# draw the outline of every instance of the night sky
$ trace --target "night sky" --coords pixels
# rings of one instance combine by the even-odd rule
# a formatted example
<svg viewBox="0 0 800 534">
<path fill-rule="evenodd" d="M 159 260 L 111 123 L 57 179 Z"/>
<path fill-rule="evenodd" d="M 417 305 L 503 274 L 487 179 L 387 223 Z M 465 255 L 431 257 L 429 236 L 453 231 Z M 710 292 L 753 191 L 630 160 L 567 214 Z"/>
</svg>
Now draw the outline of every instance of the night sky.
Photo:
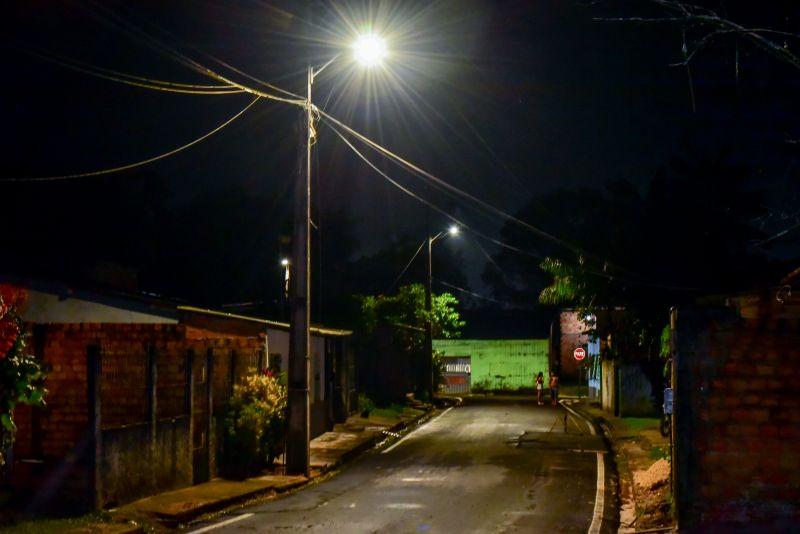
<svg viewBox="0 0 800 534">
<path fill-rule="evenodd" d="M 115 83 L 64 66 L 187 84 L 219 84 L 185 66 L 188 59 L 248 86 L 261 87 L 256 79 L 303 96 L 307 65 L 319 66 L 341 54 L 314 82 L 314 102 L 322 110 L 447 183 L 507 214 L 517 214 L 533 197 L 575 190 L 575 210 L 581 209 L 581 190 L 625 179 L 644 196 L 654 177 L 678 158 L 720 158 L 747 168 L 745 182 L 766 192 L 758 224 L 765 240 L 785 229 L 787 237 L 771 240 L 768 256 L 797 260 L 798 180 L 800 70 L 730 35 L 711 41 L 684 67 L 682 25 L 613 20 L 668 15 L 655 1 L 517 1 L 443 0 L 428 2 L 288 1 L 174 2 L 17 2 L 4 9 L 3 135 L 0 194 L 6 213 L 0 256 L 5 264 L 68 279 L 84 276 L 103 260 L 139 272 L 139 289 L 203 304 L 276 300 L 281 278 L 280 256 L 290 250 L 281 236 L 289 234 L 300 137 L 300 110 L 291 104 L 262 100 L 228 126 L 199 144 L 152 164 L 115 174 L 66 180 L 8 181 L 77 174 L 122 166 L 162 155 L 201 137 L 235 115 L 254 99 L 249 94 L 177 94 Z M 361 266 L 362 291 L 387 291 L 420 242 L 450 225 L 446 212 L 474 230 L 436 244 L 436 280 L 502 300 L 481 277 L 489 254 L 499 258 L 504 219 L 474 210 L 471 202 L 447 195 L 357 143 L 356 147 L 380 169 L 415 194 L 404 194 L 357 157 L 323 119 L 314 155 L 315 279 L 319 285 Z M 716 2 L 703 4 L 745 26 L 771 28 L 790 34 L 800 33 L 800 13 L 793 2 Z M 351 61 L 347 43 L 368 26 L 386 36 L 391 55 L 382 67 L 365 72 Z M 533 265 L 543 249 L 535 236 L 520 245 Z M 790 35 L 774 34 L 775 40 L 796 52 L 800 42 Z M 420 257 L 402 283 L 414 281 L 423 265 Z M 377 255 L 385 260 L 383 273 L 364 259 Z M 685 34 L 690 45 L 704 33 L 696 29 Z M 546 230 L 561 239 L 557 223 Z"/>
</svg>

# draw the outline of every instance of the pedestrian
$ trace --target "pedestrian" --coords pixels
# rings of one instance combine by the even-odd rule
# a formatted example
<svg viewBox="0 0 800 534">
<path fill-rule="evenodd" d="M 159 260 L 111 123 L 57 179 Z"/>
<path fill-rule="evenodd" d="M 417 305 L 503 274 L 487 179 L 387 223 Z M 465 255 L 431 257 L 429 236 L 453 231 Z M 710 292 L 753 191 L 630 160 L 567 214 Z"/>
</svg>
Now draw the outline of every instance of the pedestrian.
<svg viewBox="0 0 800 534">
<path fill-rule="evenodd" d="M 558 377 L 555 372 L 551 371 L 550 374 L 549 386 L 550 388 L 552 405 L 554 406 L 557 405 L 558 399 L 558 389 L 559 381 Z"/>
<path fill-rule="evenodd" d="M 539 372 L 536 378 L 536 383 L 537 397 L 538 405 L 543 405 L 543 372 Z"/>
</svg>

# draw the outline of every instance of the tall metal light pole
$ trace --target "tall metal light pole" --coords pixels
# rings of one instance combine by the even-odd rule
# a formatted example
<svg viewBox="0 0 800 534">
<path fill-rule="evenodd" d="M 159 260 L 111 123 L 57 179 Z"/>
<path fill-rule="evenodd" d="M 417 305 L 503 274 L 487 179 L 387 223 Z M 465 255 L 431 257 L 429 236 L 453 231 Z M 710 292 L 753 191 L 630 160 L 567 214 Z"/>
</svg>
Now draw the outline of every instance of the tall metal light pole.
<svg viewBox="0 0 800 534">
<path fill-rule="evenodd" d="M 302 117 L 305 122 L 302 132 L 305 154 L 301 156 L 295 192 L 295 197 L 290 285 L 290 324 L 288 390 L 288 423 L 285 466 L 287 473 L 310 476 L 310 400 L 309 389 L 310 367 L 310 252 L 311 162 L 312 148 L 316 135 L 314 124 L 314 106 L 312 102 L 312 86 L 315 78 L 339 56 L 337 55 L 315 71 L 313 67 L 308 66 L 307 85 L 307 96 Z M 354 46 L 357 60 L 367 65 L 377 64 L 386 54 L 385 43 L 374 35 L 367 35 L 359 38 Z"/>
<path fill-rule="evenodd" d="M 449 228 L 447 232 L 440 232 L 435 236 L 427 238 L 427 269 L 425 303 L 426 315 L 425 341 L 423 369 L 425 382 L 424 386 L 428 396 L 428 401 L 432 400 L 435 387 L 433 373 L 433 348 L 432 344 L 433 334 L 432 309 L 432 246 L 435 241 L 447 234 L 452 235 L 457 235 L 459 231 L 458 227 L 454 225 Z"/>
</svg>

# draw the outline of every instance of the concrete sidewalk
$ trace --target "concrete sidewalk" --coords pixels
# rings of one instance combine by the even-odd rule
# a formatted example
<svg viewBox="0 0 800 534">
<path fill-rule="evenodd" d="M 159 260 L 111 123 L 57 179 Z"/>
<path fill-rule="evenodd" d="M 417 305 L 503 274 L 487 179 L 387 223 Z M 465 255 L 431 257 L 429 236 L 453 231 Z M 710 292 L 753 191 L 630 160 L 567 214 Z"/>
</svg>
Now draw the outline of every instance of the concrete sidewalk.
<svg viewBox="0 0 800 534">
<path fill-rule="evenodd" d="M 143 531 L 139 525 L 146 524 L 151 529 L 160 527 L 173 528 L 189 523 L 203 515 L 219 511 L 255 498 L 280 494 L 301 487 L 345 462 L 384 439 L 421 420 L 433 413 L 433 407 L 425 405 L 415 409 L 407 409 L 402 415 L 395 417 L 370 416 L 366 419 L 355 414 L 333 429 L 311 440 L 310 445 L 311 477 L 283 475 L 282 458 L 279 458 L 270 473 L 240 481 L 225 480 L 219 478 L 193 486 L 148 497 L 123 506 L 112 511 L 113 523 L 93 525 L 84 529 L 74 530 L 72 534 L 80 532 L 110 534 L 130 534 Z"/>
</svg>

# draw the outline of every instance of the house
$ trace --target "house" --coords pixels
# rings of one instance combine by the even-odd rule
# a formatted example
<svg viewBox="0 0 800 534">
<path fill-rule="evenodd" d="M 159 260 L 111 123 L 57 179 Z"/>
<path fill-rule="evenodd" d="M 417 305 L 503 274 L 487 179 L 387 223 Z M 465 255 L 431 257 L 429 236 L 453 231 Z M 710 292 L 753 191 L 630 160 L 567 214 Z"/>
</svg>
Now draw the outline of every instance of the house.
<svg viewBox="0 0 800 534">
<path fill-rule="evenodd" d="M 12 452 L 11 470 L 3 483 L 12 487 L 17 495 L 30 496 L 23 505 L 32 512 L 44 509 L 101 509 L 115 506 L 155 493 L 199 483 L 216 475 L 217 430 L 234 386 L 249 373 L 268 369 L 285 370 L 288 363 L 288 324 L 184 306 L 138 295 L 83 291 L 66 287 L 27 283 L 29 299 L 23 315 L 31 334 L 29 345 L 37 357 L 51 367 L 46 386 L 49 391 L 46 408 L 18 407 L 15 411 L 18 432 Z M 311 328 L 310 424 L 312 437 L 324 433 L 355 409 L 355 378 L 349 331 L 320 328 Z"/>
</svg>

